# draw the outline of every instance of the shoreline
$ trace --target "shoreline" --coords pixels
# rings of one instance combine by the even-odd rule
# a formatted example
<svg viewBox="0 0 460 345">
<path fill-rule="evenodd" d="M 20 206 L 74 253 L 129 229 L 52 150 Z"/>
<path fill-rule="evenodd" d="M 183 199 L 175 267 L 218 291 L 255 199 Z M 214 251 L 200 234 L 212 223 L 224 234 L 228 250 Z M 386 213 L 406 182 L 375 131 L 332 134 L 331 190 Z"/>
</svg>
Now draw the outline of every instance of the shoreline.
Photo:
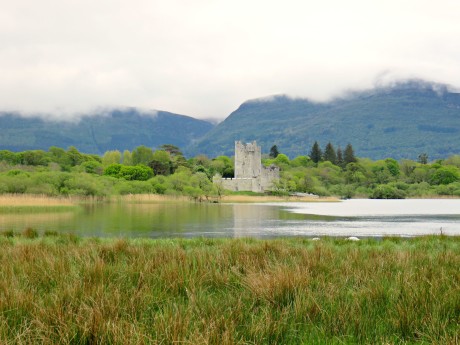
<svg viewBox="0 0 460 345">
<path fill-rule="evenodd" d="M 104 197 L 90 197 L 68 196 L 52 196 L 29 194 L 4 194 L 0 196 L 0 208 L 33 207 L 49 208 L 56 207 L 70 207 L 77 206 L 82 203 L 91 202 L 106 202 L 110 203 L 115 202 L 138 203 L 159 203 L 182 202 L 195 202 L 190 197 L 179 195 L 141 194 L 119 195 Z M 289 196 L 272 196 L 232 195 L 226 195 L 219 200 L 212 198 L 203 201 L 203 203 L 213 202 L 222 203 L 265 203 L 274 202 L 337 202 L 341 199 L 334 197 Z"/>
<path fill-rule="evenodd" d="M 145 204 L 152 203 L 196 202 L 187 196 L 179 195 L 143 194 L 115 195 L 104 197 L 59 196 L 53 196 L 30 194 L 2 194 L 0 197 L 0 209 L 31 208 L 70 208 L 75 207 L 83 203 L 96 203 L 100 202 L 115 203 L 120 202 Z M 226 195 L 218 199 L 212 197 L 202 203 L 261 203 L 286 202 L 325 203 L 343 201 L 338 197 L 330 196 L 326 197 L 304 196 L 281 196 L 259 195 Z M 434 196 L 407 198 L 403 200 L 429 200 L 460 199 L 459 197 L 453 196 L 442 195 L 438 196 Z M 350 198 L 353 199 L 366 199 L 364 198 Z"/>
</svg>

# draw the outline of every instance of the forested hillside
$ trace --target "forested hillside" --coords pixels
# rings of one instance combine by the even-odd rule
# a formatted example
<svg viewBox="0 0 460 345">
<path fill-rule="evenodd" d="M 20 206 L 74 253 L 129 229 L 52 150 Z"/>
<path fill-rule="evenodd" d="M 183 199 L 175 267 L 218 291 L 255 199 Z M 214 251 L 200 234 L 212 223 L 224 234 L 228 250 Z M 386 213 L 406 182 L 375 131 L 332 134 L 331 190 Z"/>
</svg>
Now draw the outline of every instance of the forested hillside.
<svg viewBox="0 0 460 345">
<path fill-rule="evenodd" d="M 421 153 L 426 153 L 432 159 L 441 158 L 460 153 L 460 93 L 450 92 L 446 86 L 419 81 L 408 81 L 391 87 L 379 88 L 369 91 L 352 93 L 345 97 L 324 103 L 317 103 L 304 99 L 293 99 L 286 96 L 277 96 L 265 99 L 252 100 L 244 103 L 225 120 L 208 133 L 195 145 L 185 152 L 192 154 L 202 153 L 212 156 L 223 154 L 232 155 L 235 140 L 249 141 L 256 140 L 267 154 L 271 146 L 276 144 L 280 151 L 291 157 L 307 154 L 314 141 L 319 141 L 322 146 L 331 141 L 344 148 L 348 142 L 352 144 L 358 156 L 379 159 L 388 157 L 416 159 Z"/>
<path fill-rule="evenodd" d="M 138 146 L 143 145 L 154 148 L 166 143 L 173 144 L 181 147 L 185 147 L 198 138 L 202 136 L 213 127 L 211 123 L 186 116 L 160 111 L 153 113 L 143 112 L 133 108 L 114 110 L 100 114 L 94 114 L 83 116 L 78 122 L 68 122 L 48 120 L 44 120 L 43 116 L 30 117 L 26 118 L 13 113 L 0 113 L 0 148 L 15 151 L 34 150 L 38 149 L 47 150 L 50 146 L 67 147 L 74 146 L 83 152 L 101 154 L 108 150 L 131 150 Z"/>
</svg>

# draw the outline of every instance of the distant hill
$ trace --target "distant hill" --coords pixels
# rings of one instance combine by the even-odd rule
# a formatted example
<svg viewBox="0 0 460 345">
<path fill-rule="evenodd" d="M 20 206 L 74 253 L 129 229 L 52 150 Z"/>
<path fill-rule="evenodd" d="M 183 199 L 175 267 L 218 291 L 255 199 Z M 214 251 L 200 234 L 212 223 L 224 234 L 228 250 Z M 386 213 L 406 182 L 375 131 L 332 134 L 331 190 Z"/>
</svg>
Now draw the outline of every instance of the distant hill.
<svg viewBox="0 0 460 345">
<path fill-rule="evenodd" d="M 132 108 L 127 109 L 117 109 L 99 114 L 84 115 L 78 122 L 68 122 L 45 120 L 41 117 L 23 117 L 13 113 L 0 113 L 0 148 L 15 151 L 21 151 L 35 149 L 41 149 L 46 150 L 51 146 L 66 148 L 70 146 L 74 146 L 83 153 L 97 153 L 101 154 L 108 150 L 131 150 L 140 145 L 144 145 L 154 148 L 164 144 L 173 144 L 182 148 L 186 147 L 215 126 L 209 122 L 195 119 L 191 117 L 160 111 L 152 113 L 145 112 Z"/>
<path fill-rule="evenodd" d="M 314 141 L 318 141 L 323 149 L 329 141 L 344 148 L 347 143 L 352 143 L 357 156 L 378 159 L 389 157 L 416 159 L 420 153 L 428 153 L 429 159 L 444 158 L 453 154 L 460 154 L 460 94 L 451 91 L 443 85 L 414 80 L 397 84 L 391 87 L 382 87 L 369 91 L 352 93 L 342 98 L 323 103 L 317 103 L 304 99 L 293 99 L 286 96 L 275 96 L 270 98 L 247 101 L 188 150 L 190 154 L 204 153 L 212 157 L 222 154 L 233 155 L 235 140 L 251 141 L 256 140 L 262 147 L 263 152 L 268 153 L 272 145 L 276 144 L 281 152 L 291 157 L 308 154 Z"/>
</svg>

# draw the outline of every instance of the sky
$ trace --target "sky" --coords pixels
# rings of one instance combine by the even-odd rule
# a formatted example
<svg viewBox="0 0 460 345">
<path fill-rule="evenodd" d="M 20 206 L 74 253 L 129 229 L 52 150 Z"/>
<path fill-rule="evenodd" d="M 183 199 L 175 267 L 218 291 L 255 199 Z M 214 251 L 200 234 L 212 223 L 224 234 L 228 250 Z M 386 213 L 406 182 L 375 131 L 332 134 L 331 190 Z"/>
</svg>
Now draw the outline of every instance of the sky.
<svg viewBox="0 0 460 345">
<path fill-rule="evenodd" d="M 0 111 L 18 111 L 26 114 L 40 113 L 63 118 L 105 108 L 128 107 L 163 110 L 205 119 L 223 119 L 246 100 L 278 94 L 324 101 L 350 90 L 360 90 L 406 78 L 420 78 L 460 88 L 460 0 L 282 0 L 163 0 L 0 0 Z"/>
</svg>

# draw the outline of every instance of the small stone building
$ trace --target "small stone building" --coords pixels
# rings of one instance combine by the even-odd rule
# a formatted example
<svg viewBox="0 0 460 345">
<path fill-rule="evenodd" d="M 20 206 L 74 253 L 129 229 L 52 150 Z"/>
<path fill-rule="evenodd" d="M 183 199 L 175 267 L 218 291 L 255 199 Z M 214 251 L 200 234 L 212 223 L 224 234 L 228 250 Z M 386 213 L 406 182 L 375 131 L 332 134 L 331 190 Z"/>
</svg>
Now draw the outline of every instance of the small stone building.
<svg viewBox="0 0 460 345">
<path fill-rule="evenodd" d="M 263 166 L 261 162 L 261 147 L 257 145 L 255 140 L 251 143 L 244 144 L 239 141 L 235 141 L 235 157 L 234 178 L 223 178 L 217 174 L 212 181 L 215 183 L 219 183 L 226 189 L 233 191 L 241 191 L 264 192 L 273 189 L 273 185 L 275 181 L 279 180 L 279 168 L 274 165 L 267 167 Z"/>
</svg>

